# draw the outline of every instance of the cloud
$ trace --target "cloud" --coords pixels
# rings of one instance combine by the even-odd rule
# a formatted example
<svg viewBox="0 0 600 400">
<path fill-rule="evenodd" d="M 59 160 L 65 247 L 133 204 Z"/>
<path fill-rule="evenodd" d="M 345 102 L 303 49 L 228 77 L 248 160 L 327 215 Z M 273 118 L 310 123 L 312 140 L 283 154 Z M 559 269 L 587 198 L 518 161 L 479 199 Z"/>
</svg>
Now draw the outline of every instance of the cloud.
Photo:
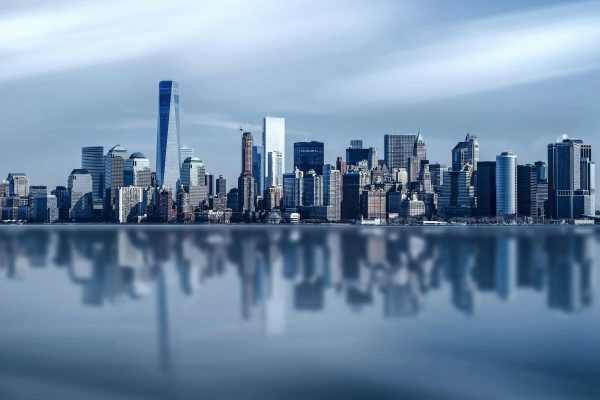
<svg viewBox="0 0 600 400">
<path fill-rule="evenodd" d="M 441 29 L 429 40 L 416 47 L 382 55 L 371 64 L 362 66 L 362 70 L 329 81 L 315 94 L 318 104 L 335 104 L 340 109 L 360 105 L 396 105 L 416 103 L 453 97 L 549 79 L 598 68 L 600 63 L 600 4 L 596 2 L 534 10 L 493 18 L 487 18 Z"/>
</svg>

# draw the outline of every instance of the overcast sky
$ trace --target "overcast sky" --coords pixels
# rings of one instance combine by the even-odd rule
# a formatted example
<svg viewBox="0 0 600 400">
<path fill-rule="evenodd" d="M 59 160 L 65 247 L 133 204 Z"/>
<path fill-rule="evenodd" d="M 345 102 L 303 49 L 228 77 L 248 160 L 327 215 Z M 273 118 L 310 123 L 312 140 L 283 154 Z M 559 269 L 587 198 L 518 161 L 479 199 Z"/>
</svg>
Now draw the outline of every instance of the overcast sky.
<svg viewBox="0 0 600 400">
<path fill-rule="evenodd" d="M 262 116 L 270 115 L 286 117 L 288 169 L 292 161 L 292 142 L 299 140 L 324 140 L 328 163 L 344 153 L 350 139 L 360 138 L 383 153 L 384 133 L 414 133 L 420 128 L 426 140 L 429 160 L 449 163 L 451 147 L 468 132 L 479 136 L 482 160 L 492 159 L 503 150 L 513 150 L 523 164 L 546 158 L 546 145 L 566 133 L 600 147 L 599 95 L 600 91 L 600 3 L 521 0 L 486 1 L 446 0 L 368 1 L 216 1 L 208 4 L 193 0 L 179 1 L 114 0 L 94 1 L 42 1 L 2 0 L 0 8 L 0 176 L 14 170 L 28 173 L 31 184 L 65 185 L 70 170 L 80 166 L 80 147 L 90 145 L 121 146 L 145 153 L 154 165 L 155 157 L 158 81 L 168 79 L 180 81 L 182 144 L 193 146 L 209 172 L 226 175 L 231 184 L 240 172 L 240 125 L 247 126 L 259 143 Z"/>
</svg>

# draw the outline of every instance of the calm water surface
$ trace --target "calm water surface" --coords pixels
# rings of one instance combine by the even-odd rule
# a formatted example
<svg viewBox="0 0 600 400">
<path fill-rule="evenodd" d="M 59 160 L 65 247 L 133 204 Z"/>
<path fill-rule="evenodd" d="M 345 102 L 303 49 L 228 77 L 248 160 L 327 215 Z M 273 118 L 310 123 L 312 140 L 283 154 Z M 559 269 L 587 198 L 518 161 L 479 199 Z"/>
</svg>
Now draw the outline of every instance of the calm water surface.
<svg viewBox="0 0 600 400">
<path fill-rule="evenodd" d="M 180 227 L 54 226 L 0 226 L 0 399 L 363 399 L 434 398 L 449 399 L 567 399 L 600 398 L 600 314 L 595 300 L 600 243 L 600 231 L 592 227 L 468 227 L 184 226 Z"/>
</svg>

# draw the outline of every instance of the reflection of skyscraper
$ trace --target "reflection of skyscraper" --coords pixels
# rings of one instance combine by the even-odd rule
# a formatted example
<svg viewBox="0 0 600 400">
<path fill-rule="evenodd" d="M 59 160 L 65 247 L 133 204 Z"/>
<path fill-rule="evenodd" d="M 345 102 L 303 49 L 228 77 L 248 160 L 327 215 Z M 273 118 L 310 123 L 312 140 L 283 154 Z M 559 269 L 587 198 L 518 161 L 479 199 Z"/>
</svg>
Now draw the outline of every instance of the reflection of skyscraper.
<svg viewBox="0 0 600 400">
<path fill-rule="evenodd" d="M 496 290 L 499 297 L 505 300 L 511 300 L 515 294 L 517 274 L 517 243 L 514 237 L 506 236 L 497 237 L 496 244 Z"/>
<path fill-rule="evenodd" d="M 156 164 L 157 186 L 165 186 L 171 188 L 175 194 L 177 183 L 180 177 L 181 158 L 180 153 L 180 126 L 179 87 L 177 82 L 173 81 L 161 81 L 159 85 L 159 110 L 156 152 Z"/>
</svg>

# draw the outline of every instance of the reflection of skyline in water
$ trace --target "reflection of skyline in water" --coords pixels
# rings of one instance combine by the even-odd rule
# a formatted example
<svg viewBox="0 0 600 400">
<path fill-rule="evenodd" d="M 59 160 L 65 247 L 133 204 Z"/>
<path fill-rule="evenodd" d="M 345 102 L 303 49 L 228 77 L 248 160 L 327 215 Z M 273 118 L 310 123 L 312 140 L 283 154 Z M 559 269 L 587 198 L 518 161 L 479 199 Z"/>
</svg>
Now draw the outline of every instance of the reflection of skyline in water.
<svg viewBox="0 0 600 400">
<path fill-rule="evenodd" d="M 449 286 L 452 304 L 461 312 L 472 314 L 478 312 L 478 297 L 485 292 L 495 293 L 500 299 L 508 301 L 517 296 L 518 290 L 530 289 L 546 295 L 547 307 L 569 313 L 584 309 L 592 304 L 592 279 L 594 254 L 597 237 L 588 230 L 570 230 L 567 235 L 563 230 L 548 228 L 393 229 L 385 228 L 292 228 L 238 227 L 195 229 L 162 227 L 140 228 L 41 228 L 0 229 L 0 269 L 10 279 L 23 279 L 35 269 L 52 265 L 65 270 L 72 283 L 81 286 L 83 304 L 97 306 L 126 298 L 135 299 L 156 293 L 159 310 L 161 297 L 168 296 L 163 283 L 165 267 L 176 270 L 181 291 L 192 296 L 210 279 L 218 279 L 229 267 L 237 271 L 240 285 L 240 316 L 247 320 L 262 316 L 267 334 L 283 334 L 286 329 L 286 299 L 290 298 L 294 309 L 300 311 L 320 311 L 326 309 L 326 293 L 330 291 L 343 298 L 349 307 L 356 310 L 381 304 L 384 317 L 414 316 L 421 312 L 429 291 Z"/>
</svg>

